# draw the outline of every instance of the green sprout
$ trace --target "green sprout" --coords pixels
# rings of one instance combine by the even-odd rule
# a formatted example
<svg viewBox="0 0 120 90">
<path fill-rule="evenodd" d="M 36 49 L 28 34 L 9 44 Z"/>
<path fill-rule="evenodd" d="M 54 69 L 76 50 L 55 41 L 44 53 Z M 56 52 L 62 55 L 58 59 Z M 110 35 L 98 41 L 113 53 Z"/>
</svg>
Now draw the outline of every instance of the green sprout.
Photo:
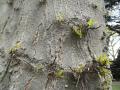
<svg viewBox="0 0 120 90">
<path fill-rule="evenodd" d="M 85 27 L 83 24 L 81 24 L 77 26 L 74 25 L 72 28 L 73 33 L 80 38 L 82 38 L 86 36 L 86 32 Z"/>
<path fill-rule="evenodd" d="M 94 26 L 95 22 L 95 20 L 91 19 L 90 18 L 87 22 L 88 28 L 90 28 Z"/>
<path fill-rule="evenodd" d="M 111 75 L 111 71 L 110 70 L 103 67 L 99 67 L 99 75 L 101 80 L 102 78 L 102 82 L 101 82 L 103 90 L 108 90 L 112 80 L 110 76 Z"/>
<path fill-rule="evenodd" d="M 63 78 L 64 76 L 64 70 L 57 70 L 55 73 L 55 77 L 58 78 Z"/>
<path fill-rule="evenodd" d="M 101 54 L 97 59 L 96 59 L 99 64 L 98 68 L 97 66 L 99 73 L 100 74 L 98 74 L 101 80 L 103 77 L 102 84 L 103 90 L 108 90 L 111 82 L 112 81 L 110 76 L 111 74 L 111 72 L 108 68 L 108 67 L 111 63 L 109 58 L 108 57 L 106 53 Z"/>
<path fill-rule="evenodd" d="M 104 77 L 105 76 L 109 74 L 110 74 L 110 70 L 107 69 L 103 67 L 99 67 L 100 75 Z"/>
<path fill-rule="evenodd" d="M 98 57 L 96 58 L 97 62 L 101 64 L 103 66 L 107 66 L 111 64 L 110 60 L 105 52 L 104 54 L 102 54 Z"/>
<path fill-rule="evenodd" d="M 87 35 L 87 31 L 90 29 L 96 29 L 100 27 L 100 26 L 95 28 L 94 26 L 95 22 L 96 21 L 92 19 L 88 19 L 86 23 L 86 24 L 81 23 L 76 25 L 75 24 L 72 26 L 72 30 L 74 34 L 80 38 L 82 38 L 86 36 Z"/>
<path fill-rule="evenodd" d="M 9 53 L 13 53 L 14 54 L 18 49 L 22 48 L 22 46 L 20 41 L 18 41 L 15 43 L 15 47 L 14 45 L 13 47 L 9 49 Z"/>
</svg>

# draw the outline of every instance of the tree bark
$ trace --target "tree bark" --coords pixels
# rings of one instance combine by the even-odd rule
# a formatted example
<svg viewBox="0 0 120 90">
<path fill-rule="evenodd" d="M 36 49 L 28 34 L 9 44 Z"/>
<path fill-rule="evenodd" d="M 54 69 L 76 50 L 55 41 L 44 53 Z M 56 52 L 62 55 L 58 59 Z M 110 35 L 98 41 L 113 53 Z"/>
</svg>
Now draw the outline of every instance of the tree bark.
<svg viewBox="0 0 120 90">
<path fill-rule="evenodd" d="M 105 46 L 106 45 L 105 40 L 100 40 L 103 35 L 103 31 L 105 28 L 105 21 L 103 17 L 104 13 L 105 13 L 104 4 L 103 0 L 10 0 L 6 2 L 0 6 L 2 11 L 0 15 L 0 70 L 0 74 L 1 78 L 3 78 L 0 84 L 0 90 L 96 90 L 100 90 L 99 81 L 97 76 L 91 76 L 83 89 L 79 89 L 82 87 L 80 86 L 76 87 L 76 82 L 73 78 L 72 74 L 66 72 L 71 67 L 75 67 L 82 63 L 84 64 L 89 61 L 93 61 L 93 56 L 98 56 L 102 53 Z M 81 39 L 74 37 L 68 24 L 60 23 L 56 20 L 60 13 L 66 22 L 73 18 L 77 18 L 79 22 L 79 20 L 85 21 L 87 17 L 91 18 L 95 20 L 95 26 L 102 26 L 96 30 L 92 30 L 92 29 L 87 32 L 87 36 Z M 48 73 L 47 69 L 43 70 L 43 71 L 38 73 L 34 68 L 36 64 L 44 64 L 53 62 L 54 60 L 66 71 L 65 75 L 63 79 L 48 80 Z M 11 56 L 9 55 L 9 51 L 19 40 L 23 49 L 18 52 L 22 52 L 21 56 L 17 59 L 13 55 L 10 63 Z M 97 6 L 97 9 L 93 8 L 93 4 Z M 7 66 L 8 70 L 6 72 Z"/>
</svg>

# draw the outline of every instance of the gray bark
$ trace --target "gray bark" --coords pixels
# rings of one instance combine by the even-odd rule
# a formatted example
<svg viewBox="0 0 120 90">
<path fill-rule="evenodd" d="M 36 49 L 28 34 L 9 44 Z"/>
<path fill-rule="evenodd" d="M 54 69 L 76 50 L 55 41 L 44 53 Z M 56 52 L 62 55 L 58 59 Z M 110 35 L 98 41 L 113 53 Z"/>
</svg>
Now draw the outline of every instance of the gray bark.
<svg viewBox="0 0 120 90">
<path fill-rule="evenodd" d="M 105 28 L 105 22 L 103 16 L 105 12 L 104 8 L 104 4 L 103 0 L 8 0 L 10 1 L 3 0 L 5 1 L 1 0 L 0 13 L 0 77 L 2 77 L 6 70 L 10 56 L 8 52 L 10 52 L 8 50 L 14 46 L 17 41 L 19 41 L 22 43 L 22 47 L 26 50 L 19 52 L 25 52 L 23 53 L 27 56 L 25 57 L 21 57 L 20 55 L 19 60 L 12 60 L 10 64 L 10 66 L 4 78 L 0 84 L 0 90 L 45 90 L 45 88 L 47 81 L 47 73 L 48 73 L 46 69 L 42 72 L 37 74 L 32 66 L 32 65 L 35 66 L 37 62 L 37 64 L 42 63 L 46 63 L 44 62 L 50 63 L 56 59 L 57 64 L 61 65 L 64 69 L 69 69 L 69 65 L 71 67 L 75 67 L 81 63 L 85 63 L 88 61 L 92 61 L 91 53 L 95 55 L 95 56 L 99 56 L 103 51 L 103 49 L 105 45 L 105 41 L 100 39 L 103 35 L 103 31 Z M 95 20 L 95 25 L 98 26 L 102 26 L 96 30 L 89 30 L 86 37 L 82 39 L 77 39 L 72 35 L 71 30 L 69 26 L 65 24 L 60 24 L 56 22 L 56 17 L 58 13 L 62 13 L 64 15 L 64 19 L 68 21 L 72 18 L 76 18 L 80 19 L 84 21 L 85 17 L 89 17 Z M 48 84 L 46 90 L 80 90 L 80 86 L 76 87 L 76 81 L 72 79 L 72 78 L 71 74 L 67 73 L 65 73 L 65 75 L 64 79 L 57 79 L 53 80 L 49 83 Z M 87 85 L 89 89 L 87 90 L 99 90 L 99 81 L 97 77 L 98 76 L 94 76 L 89 79 Z M 91 6 L 94 4 L 97 5 L 98 9 L 95 9 Z"/>
</svg>

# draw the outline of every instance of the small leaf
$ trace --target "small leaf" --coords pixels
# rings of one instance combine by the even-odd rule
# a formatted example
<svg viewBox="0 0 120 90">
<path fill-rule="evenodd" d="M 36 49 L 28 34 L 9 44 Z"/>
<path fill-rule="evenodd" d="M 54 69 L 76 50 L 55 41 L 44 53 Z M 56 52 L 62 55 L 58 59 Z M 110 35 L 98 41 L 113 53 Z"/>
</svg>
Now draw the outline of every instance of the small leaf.
<svg viewBox="0 0 120 90">
<path fill-rule="evenodd" d="M 21 48 L 22 48 L 21 42 L 19 41 L 17 41 L 15 45 L 16 46 L 14 46 L 11 48 L 9 50 L 10 53 L 15 53 L 16 51 L 17 50 Z"/>
<path fill-rule="evenodd" d="M 110 60 L 107 55 L 108 54 L 103 53 L 105 54 L 103 54 L 98 57 L 97 56 L 97 60 L 96 58 L 97 62 L 101 64 L 102 65 L 106 66 L 112 64 L 110 61 Z"/>
<path fill-rule="evenodd" d="M 58 70 L 55 72 L 55 76 L 58 78 L 63 78 L 64 76 L 64 70 Z"/>
<path fill-rule="evenodd" d="M 105 76 L 109 74 L 110 74 L 110 70 L 107 69 L 103 67 L 99 67 L 100 73 L 101 76 Z"/>
<path fill-rule="evenodd" d="M 96 22 L 92 19 L 89 19 L 87 23 L 89 28 L 92 27 L 93 27 L 93 26 L 95 23 Z"/>
<path fill-rule="evenodd" d="M 15 47 L 17 49 L 21 48 L 22 46 L 21 47 L 21 42 L 19 41 L 17 41 Z"/>
<path fill-rule="evenodd" d="M 82 36 L 82 32 L 81 29 L 77 26 L 73 26 L 73 32 L 81 38 L 82 38 L 83 34 Z"/>
</svg>

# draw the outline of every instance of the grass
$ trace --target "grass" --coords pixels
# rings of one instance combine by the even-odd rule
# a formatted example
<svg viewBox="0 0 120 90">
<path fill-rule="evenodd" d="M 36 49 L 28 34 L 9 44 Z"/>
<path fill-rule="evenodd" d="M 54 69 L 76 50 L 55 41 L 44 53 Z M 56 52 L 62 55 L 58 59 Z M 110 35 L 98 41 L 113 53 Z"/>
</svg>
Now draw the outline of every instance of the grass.
<svg viewBox="0 0 120 90">
<path fill-rule="evenodd" d="M 120 90 L 120 82 L 113 82 L 112 89 L 113 90 Z"/>
<path fill-rule="evenodd" d="M 112 85 L 112 90 L 120 90 L 120 85 Z"/>
</svg>

